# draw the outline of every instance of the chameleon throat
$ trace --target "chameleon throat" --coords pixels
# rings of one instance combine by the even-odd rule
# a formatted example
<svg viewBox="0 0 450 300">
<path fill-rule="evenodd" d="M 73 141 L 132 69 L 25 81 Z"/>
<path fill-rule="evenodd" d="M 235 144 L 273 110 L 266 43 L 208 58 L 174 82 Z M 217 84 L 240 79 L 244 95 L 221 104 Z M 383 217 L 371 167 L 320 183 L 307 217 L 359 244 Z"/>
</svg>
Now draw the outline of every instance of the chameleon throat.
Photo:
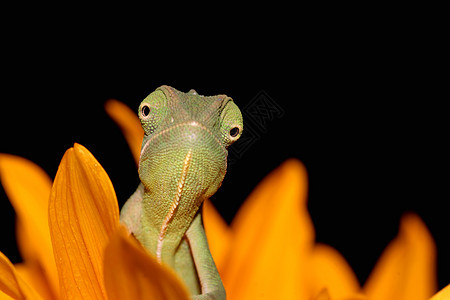
<svg viewBox="0 0 450 300">
<path fill-rule="evenodd" d="M 190 164 L 192 159 L 192 152 L 193 151 L 189 150 L 184 160 L 181 174 L 180 178 L 178 182 L 177 192 L 175 196 L 169 211 L 164 220 L 162 224 L 158 238 L 157 248 L 156 251 L 156 255 L 158 262 L 162 262 L 161 258 L 163 242 L 168 226 L 172 219 L 179 204 L 180 199 L 184 188 L 185 182 Z"/>
</svg>

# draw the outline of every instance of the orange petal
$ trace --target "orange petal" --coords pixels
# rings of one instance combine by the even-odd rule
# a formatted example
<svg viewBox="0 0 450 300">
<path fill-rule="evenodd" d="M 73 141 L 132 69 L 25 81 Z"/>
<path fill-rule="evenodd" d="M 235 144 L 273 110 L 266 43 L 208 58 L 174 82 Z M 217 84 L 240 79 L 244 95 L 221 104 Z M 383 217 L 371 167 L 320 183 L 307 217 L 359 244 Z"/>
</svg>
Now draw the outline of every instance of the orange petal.
<svg viewBox="0 0 450 300">
<path fill-rule="evenodd" d="M 314 240 L 314 231 L 312 222 L 307 211 L 307 175 L 305 167 L 298 160 L 289 160 L 276 170 L 266 177 L 252 193 L 239 210 L 232 224 L 234 246 L 230 248 L 229 256 L 223 278 L 224 284 L 230 299 L 309 299 L 307 283 L 307 276 L 308 256 L 312 248 Z"/>
<path fill-rule="evenodd" d="M 14 300 L 18 298 L 14 298 L 4 293 L 0 290 L 0 300 Z"/>
<path fill-rule="evenodd" d="M 365 284 L 364 290 L 370 299 L 375 300 L 379 299 L 412 300 L 428 299 L 436 290 L 436 251 L 434 242 L 424 223 L 416 214 L 408 214 L 402 217 L 398 236 L 388 245 Z"/>
<path fill-rule="evenodd" d="M 350 296 L 348 296 L 344 298 L 336 298 L 330 297 L 330 294 L 326 288 L 325 288 L 321 290 L 320 291 L 315 298 L 313 298 L 311 299 L 318 300 L 369 300 L 365 295 L 357 293 Z"/>
<path fill-rule="evenodd" d="M 433 296 L 430 300 L 450 300 L 450 284 L 448 285 Z"/>
<path fill-rule="evenodd" d="M 331 300 L 328 290 L 325 288 L 321 290 L 320 290 L 316 297 L 315 296 L 314 300 Z"/>
<path fill-rule="evenodd" d="M 42 299 L 38 293 L 32 288 L 30 286 L 16 271 L 14 267 L 7 257 L 2 253 L 0 251 L 0 299 L 8 299 L 8 296 L 14 299 Z"/>
<path fill-rule="evenodd" d="M 49 283 L 46 279 L 45 272 L 40 265 L 36 263 L 32 263 L 28 262 L 29 263 L 20 263 L 14 265 L 16 271 L 20 276 L 25 281 L 36 290 L 43 299 L 57 299 L 54 294 L 49 285 Z"/>
<path fill-rule="evenodd" d="M 326 245 L 318 244 L 314 248 L 311 258 L 311 279 L 312 295 L 318 294 L 321 289 L 326 288 L 329 294 L 332 299 L 340 299 L 354 294 L 359 291 L 360 288 L 359 283 L 353 271 L 341 254 L 331 247 Z"/>
<path fill-rule="evenodd" d="M 33 264 L 38 263 L 42 269 L 45 277 L 49 282 L 53 290 L 57 292 L 59 287 L 56 267 L 54 259 L 48 223 L 48 200 L 51 188 L 51 181 L 47 174 L 39 167 L 33 163 L 23 158 L 16 156 L 4 154 L 0 154 L 0 177 L 6 193 L 17 215 L 16 221 L 17 227 L 16 233 L 19 247 L 22 256 L 25 262 Z"/>
<path fill-rule="evenodd" d="M 220 274 L 222 274 L 225 267 L 228 251 L 232 241 L 232 235 L 231 230 L 209 199 L 207 199 L 203 205 L 203 220 L 205 231 L 212 256 Z"/>
<path fill-rule="evenodd" d="M 358 293 L 353 295 L 352 296 L 338 299 L 336 300 L 372 300 L 365 295 L 360 293 Z"/>
<path fill-rule="evenodd" d="M 125 228 L 120 227 L 105 250 L 105 261 L 104 265 L 105 269 L 105 284 L 109 299 L 189 299 L 188 291 L 180 279 L 175 272 L 164 265 L 161 265 L 142 248 L 138 242 L 128 235 Z"/>
<path fill-rule="evenodd" d="M 105 108 L 109 116 L 117 123 L 125 137 L 135 160 L 136 164 L 138 164 L 140 155 L 140 151 L 144 134 L 144 132 L 142 128 L 139 120 L 135 112 L 131 110 L 128 106 L 116 100 L 112 99 L 105 103 Z"/>
<path fill-rule="evenodd" d="M 119 215 L 117 199 L 110 179 L 102 167 L 87 149 L 75 143 L 74 147 L 67 150 L 62 160 L 55 178 L 51 193 L 49 207 L 49 223 L 55 258 L 59 274 L 62 298 L 77 299 L 102 299 L 106 298 L 103 282 L 103 265 L 104 249 L 119 225 Z"/>
</svg>

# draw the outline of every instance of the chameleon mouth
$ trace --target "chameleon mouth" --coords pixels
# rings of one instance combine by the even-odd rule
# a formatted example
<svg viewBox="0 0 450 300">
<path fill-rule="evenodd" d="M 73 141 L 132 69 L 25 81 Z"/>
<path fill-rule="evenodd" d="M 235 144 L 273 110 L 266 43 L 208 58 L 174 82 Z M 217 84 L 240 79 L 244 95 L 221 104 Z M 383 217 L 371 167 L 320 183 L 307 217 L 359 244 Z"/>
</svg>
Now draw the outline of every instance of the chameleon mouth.
<svg viewBox="0 0 450 300">
<path fill-rule="evenodd" d="M 165 217 L 162 224 L 158 238 L 156 253 L 156 257 L 159 263 L 163 262 L 161 257 L 164 238 L 166 234 L 168 226 L 173 218 L 176 211 L 178 207 L 184 188 L 187 176 L 192 159 L 192 151 L 190 148 L 183 162 L 183 166 L 182 170 L 181 175 L 178 181 L 177 190 L 168 213 Z"/>
</svg>

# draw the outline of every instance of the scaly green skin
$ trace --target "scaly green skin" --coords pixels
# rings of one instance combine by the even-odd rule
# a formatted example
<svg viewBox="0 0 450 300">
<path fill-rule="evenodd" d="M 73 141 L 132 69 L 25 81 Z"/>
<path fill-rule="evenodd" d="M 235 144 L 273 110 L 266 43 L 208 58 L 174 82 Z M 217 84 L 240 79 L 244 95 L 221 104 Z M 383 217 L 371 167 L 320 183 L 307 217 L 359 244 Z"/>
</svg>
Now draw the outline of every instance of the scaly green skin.
<svg viewBox="0 0 450 300">
<path fill-rule="evenodd" d="M 201 206 L 204 200 L 213 195 L 220 186 L 225 175 L 227 166 L 227 148 L 240 137 L 243 127 L 241 112 L 231 99 L 225 95 L 206 97 L 199 95 L 193 90 L 185 94 L 167 86 L 162 86 L 145 98 L 139 108 L 139 115 L 145 134 L 143 141 L 139 165 L 140 186 L 123 207 L 121 213 L 121 220 L 136 237 L 158 260 L 172 266 L 185 281 L 195 299 L 225 299 L 225 291 L 209 250 L 201 219 Z"/>
</svg>

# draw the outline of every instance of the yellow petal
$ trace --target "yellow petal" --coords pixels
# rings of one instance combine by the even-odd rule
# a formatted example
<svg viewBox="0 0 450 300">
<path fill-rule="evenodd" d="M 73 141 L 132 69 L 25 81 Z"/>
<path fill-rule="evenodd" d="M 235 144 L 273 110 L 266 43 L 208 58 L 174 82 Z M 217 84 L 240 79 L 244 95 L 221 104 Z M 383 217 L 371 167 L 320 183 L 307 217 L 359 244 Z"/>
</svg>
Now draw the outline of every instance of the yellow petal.
<svg viewBox="0 0 450 300">
<path fill-rule="evenodd" d="M 42 299 L 38 293 L 26 282 L 22 278 L 16 271 L 14 267 L 7 257 L 2 253 L 0 251 L 0 299 L 7 299 L 7 296 L 11 297 L 14 299 Z"/>
<path fill-rule="evenodd" d="M 144 132 L 142 128 L 139 120 L 135 112 L 126 105 L 116 100 L 112 99 L 105 103 L 105 108 L 109 116 L 117 123 L 125 137 L 135 160 L 136 164 L 138 164 L 140 155 L 140 151 L 144 134 Z"/>
<path fill-rule="evenodd" d="M 305 167 L 298 160 L 289 160 L 264 179 L 244 203 L 232 223 L 233 241 L 223 278 L 224 284 L 230 299 L 309 299 L 307 280 L 308 257 L 314 243 L 314 231 L 312 222 L 308 213 L 306 204 L 307 196 L 307 176 Z"/>
<path fill-rule="evenodd" d="M 212 256 L 221 276 L 225 267 L 228 251 L 232 241 L 232 235 L 231 230 L 209 199 L 207 199 L 203 205 L 203 220 L 205 231 L 209 246 Z"/>
<path fill-rule="evenodd" d="M 417 215 L 413 214 L 408 214 L 402 217 L 398 236 L 388 245 L 365 284 L 364 290 L 370 299 L 375 300 L 384 300 L 388 299 L 403 300 L 428 299 L 436 290 L 436 251 L 434 242 L 425 225 Z"/>
<path fill-rule="evenodd" d="M 49 223 L 55 258 L 58 270 L 62 297 L 72 299 L 102 299 L 106 298 L 103 282 L 103 265 L 104 249 L 119 225 L 119 216 L 117 200 L 111 181 L 102 167 L 87 149 L 76 143 L 74 147 L 67 150 L 60 164 L 51 192 L 49 207 Z"/>
<path fill-rule="evenodd" d="M 359 283 L 353 271 L 341 254 L 331 247 L 326 245 L 318 244 L 314 248 L 311 258 L 311 281 L 312 295 L 316 294 L 325 287 L 332 299 L 340 299 L 354 294 L 359 291 L 360 288 Z"/>
<path fill-rule="evenodd" d="M 48 201 L 52 184 L 50 179 L 46 173 L 39 167 L 33 163 L 23 158 L 16 156 L 4 154 L 0 154 L 0 177 L 6 193 L 16 213 L 16 232 L 18 244 L 23 260 L 30 264 L 34 264 L 38 263 L 43 270 L 43 274 L 50 284 L 53 291 L 57 292 L 59 287 L 56 267 L 54 259 L 48 223 Z"/>
<path fill-rule="evenodd" d="M 433 296 L 430 300 L 450 300 L 450 284 L 444 288 Z"/>
<path fill-rule="evenodd" d="M 189 299 L 188 291 L 180 279 L 174 271 L 163 265 L 161 265 L 142 248 L 137 241 L 128 235 L 126 229 L 122 227 L 115 234 L 105 251 L 105 261 L 104 265 L 105 269 L 105 284 L 109 299 L 113 300 L 130 299 Z"/>
</svg>

